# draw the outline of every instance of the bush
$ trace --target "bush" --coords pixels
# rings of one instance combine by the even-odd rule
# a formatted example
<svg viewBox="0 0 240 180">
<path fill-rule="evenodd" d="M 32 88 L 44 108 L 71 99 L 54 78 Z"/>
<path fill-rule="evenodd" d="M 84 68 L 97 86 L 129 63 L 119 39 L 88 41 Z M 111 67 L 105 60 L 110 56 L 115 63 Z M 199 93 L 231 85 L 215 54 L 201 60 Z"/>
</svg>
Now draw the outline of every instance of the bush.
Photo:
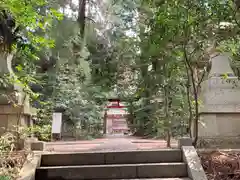
<svg viewBox="0 0 240 180">
<path fill-rule="evenodd" d="M 51 139 L 51 125 L 46 125 L 38 126 L 40 125 L 36 125 L 34 126 L 29 128 L 29 134 L 34 134 L 34 136 L 38 138 L 41 141 L 50 141 Z"/>
<path fill-rule="evenodd" d="M 18 151 L 20 152 L 15 151 L 17 146 L 17 136 L 15 135 L 16 133 L 7 132 L 0 137 L 0 180 L 9 180 L 16 179 L 16 177 L 17 177 L 21 167 L 24 162 L 26 157 L 26 153 L 23 151 Z"/>
<path fill-rule="evenodd" d="M 11 180 L 11 177 L 9 176 L 1 176 L 0 174 L 0 180 Z"/>
<path fill-rule="evenodd" d="M 8 153 L 14 150 L 16 141 L 16 137 L 11 133 L 10 132 L 3 134 L 0 138 L 0 152 Z"/>
</svg>

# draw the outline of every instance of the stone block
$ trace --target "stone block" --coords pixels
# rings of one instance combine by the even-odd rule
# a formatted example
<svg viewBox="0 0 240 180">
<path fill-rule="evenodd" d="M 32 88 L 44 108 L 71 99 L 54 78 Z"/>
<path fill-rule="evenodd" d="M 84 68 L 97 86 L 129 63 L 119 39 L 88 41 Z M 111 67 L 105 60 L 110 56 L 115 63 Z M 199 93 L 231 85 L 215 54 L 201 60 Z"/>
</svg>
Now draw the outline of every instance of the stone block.
<svg viewBox="0 0 240 180">
<path fill-rule="evenodd" d="M 42 156 L 42 163 L 41 161 L 42 166 L 62 166 L 79 165 L 89 165 L 104 164 L 105 162 L 105 154 L 103 153 L 95 153 L 89 152 L 91 153 L 70 153 L 44 154 Z"/>
<path fill-rule="evenodd" d="M 240 147 L 240 136 L 232 137 L 227 137 L 221 136 L 223 137 L 199 137 L 197 145 L 198 148 L 210 148 L 219 149 L 217 148 L 223 149 L 221 148 L 228 149 L 239 149 Z"/>
<path fill-rule="evenodd" d="M 141 151 L 137 151 L 109 152 L 105 152 L 105 160 L 106 164 L 121 164 L 128 163 L 126 164 L 139 163 L 151 163 L 170 162 L 180 162 L 182 159 L 182 154 L 180 150 L 178 149 L 161 149 L 159 150 L 153 150 Z"/>
<path fill-rule="evenodd" d="M 193 180 L 207 180 L 207 177 L 204 171 L 199 158 L 197 152 L 193 146 L 182 146 L 183 155 L 183 159 L 184 161 L 187 165 L 188 177 L 189 177 Z"/>
<path fill-rule="evenodd" d="M 192 146 L 192 139 L 189 137 L 181 137 L 183 138 L 179 138 L 178 141 L 178 147 L 181 148 L 183 146 Z"/>
<path fill-rule="evenodd" d="M 10 105 L 0 105 L 0 135 L 7 131 L 14 131 L 18 130 L 15 128 L 18 126 L 27 127 L 31 125 L 32 123 L 32 119 L 31 121 L 30 115 L 28 115 L 23 112 L 22 112 L 20 107 L 13 107 L 13 106 L 9 104 Z M 20 112 L 21 112 L 21 114 L 19 114 Z"/>
<path fill-rule="evenodd" d="M 31 145 L 31 150 L 34 151 L 44 151 L 45 149 L 45 142 L 39 141 L 37 142 L 32 142 Z"/>
<path fill-rule="evenodd" d="M 35 175 L 37 167 L 41 166 L 40 165 L 41 159 L 41 153 L 36 153 L 36 152 L 33 154 L 29 154 L 26 161 L 23 166 L 19 174 L 19 178 L 16 180 L 35 180 Z"/>
<path fill-rule="evenodd" d="M 138 177 L 141 178 L 164 178 L 183 177 L 187 177 L 187 167 L 185 163 L 158 163 L 154 164 L 142 164 L 137 166 Z"/>
<path fill-rule="evenodd" d="M 28 137 L 30 138 L 26 138 L 24 142 L 24 149 L 27 150 L 31 150 L 31 145 L 33 142 L 37 142 L 39 140 L 37 138 L 33 137 Z"/>
<path fill-rule="evenodd" d="M 137 178 L 137 174 L 136 165 L 124 165 L 126 166 L 120 165 L 86 165 L 84 166 L 55 166 L 50 168 L 48 167 L 39 167 L 37 170 L 36 176 L 36 180 L 59 179 L 85 180 L 100 179 L 132 179 Z"/>
<path fill-rule="evenodd" d="M 211 137 L 209 138 L 216 137 L 235 137 L 240 135 L 239 129 L 240 125 L 240 120 L 239 122 L 240 117 L 240 113 L 233 113 L 235 112 L 230 113 L 226 113 L 222 112 L 223 113 L 202 113 L 200 114 L 199 131 L 199 137 L 206 138 Z"/>
</svg>

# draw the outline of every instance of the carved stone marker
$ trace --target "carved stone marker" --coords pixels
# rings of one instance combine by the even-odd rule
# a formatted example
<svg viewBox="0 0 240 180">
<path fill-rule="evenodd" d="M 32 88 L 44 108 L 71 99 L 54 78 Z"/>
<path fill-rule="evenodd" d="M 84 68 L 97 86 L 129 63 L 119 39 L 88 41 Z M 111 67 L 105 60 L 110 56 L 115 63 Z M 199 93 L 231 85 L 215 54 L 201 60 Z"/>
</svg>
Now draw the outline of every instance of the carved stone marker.
<svg viewBox="0 0 240 180">
<path fill-rule="evenodd" d="M 230 57 L 223 53 L 215 53 L 211 55 L 211 64 L 212 66 L 207 80 L 202 83 L 202 90 L 200 96 L 200 105 L 199 110 L 200 114 L 199 125 L 199 147 L 222 147 L 227 148 L 236 147 L 240 146 L 240 83 L 238 79 L 235 75 L 230 65 L 229 58 Z"/>
<path fill-rule="evenodd" d="M 52 129 L 52 140 L 60 140 L 61 138 L 62 122 L 62 113 L 54 112 L 56 113 L 53 113 Z"/>
</svg>

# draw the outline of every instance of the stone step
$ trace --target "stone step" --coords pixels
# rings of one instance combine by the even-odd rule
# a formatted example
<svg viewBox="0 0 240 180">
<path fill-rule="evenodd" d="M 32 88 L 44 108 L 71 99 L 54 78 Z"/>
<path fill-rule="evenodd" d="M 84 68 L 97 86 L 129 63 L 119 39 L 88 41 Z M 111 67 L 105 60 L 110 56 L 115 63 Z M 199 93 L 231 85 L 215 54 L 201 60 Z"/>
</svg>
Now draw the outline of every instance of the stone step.
<svg viewBox="0 0 240 180">
<path fill-rule="evenodd" d="M 41 160 L 41 166 L 60 166 L 83 165 L 90 165 L 113 164 L 123 164 L 146 163 L 150 163 L 173 162 L 181 162 L 182 160 L 182 153 L 180 149 L 163 149 L 159 150 L 151 150 L 137 151 L 139 150 L 131 151 L 123 151 L 93 152 L 70 153 L 47 154 L 43 154 Z"/>
<path fill-rule="evenodd" d="M 189 178 L 142 178 L 140 179 L 110 179 L 113 180 L 192 180 Z"/>
<path fill-rule="evenodd" d="M 153 178 L 162 178 L 187 177 L 187 167 L 185 163 L 149 163 L 147 164 L 125 164 L 103 165 L 95 165 L 73 166 L 65 166 L 39 167 L 36 172 L 36 180 L 59 180 L 63 179 L 72 180 L 99 180 L 116 179 Z"/>
</svg>

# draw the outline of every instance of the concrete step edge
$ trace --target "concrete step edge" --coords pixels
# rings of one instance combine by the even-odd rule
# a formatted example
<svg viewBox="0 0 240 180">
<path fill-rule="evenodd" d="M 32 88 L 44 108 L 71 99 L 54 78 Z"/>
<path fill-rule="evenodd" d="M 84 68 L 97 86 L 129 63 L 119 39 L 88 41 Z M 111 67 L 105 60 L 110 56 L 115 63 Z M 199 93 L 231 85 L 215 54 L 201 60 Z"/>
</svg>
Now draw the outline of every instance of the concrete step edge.
<svg viewBox="0 0 240 180">
<path fill-rule="evenodd" d="M 45 179 L 54 180 L 63 178 L 71 180 L 95 180 L 93 179 L 100 180 L 106 179 L 110 180 L 119 179 L 125 180 L 123 179 L 133 179 L 137 180 L 138 178 L 142 180 L 152 178 L 152 179 L 161 178 L 188 177 L 187 170 L 187 165 L 184 163 L 149 163 L 147 164 L 127 164 L 121 165 L 123 164 L 111 165 L 101 165 L 73 166 L 69 166 L 45 167 L 41 167 L 37 168 L 36 173 L 36 180 L 40 180 Z"/>
<path fill-rule="evenodd" d="M 90 153 L 92 152 L 86 153 L 71 153 L 49 154 L 43 154 L 41 160 L 41 166 L 58 166 L 85 165 L 89 165 L 112 164 L 128 164 L 149 163 L 172 162 L 181 162 L 183 161 L 182 154 L 181 150 L 169 150 L 159 151 L 154 150 L 150 151 L 125 151 L 119 152 L 121 151 L 106 152 Z"/>
<path fill-rule="evenodd" d="M 101 167 L 107 167 L 105 168 L 110 167 L 130 167 L 147 166 L 176 166 L 176 165 L 179 166 L 183 165 L 186 166 L 186 163 L 182 162 L 172 162 L 168 163 L 146 163 L 130 164 L 112 164 L 96 165 L 81 165 L 65 166 L 49 166 L 39 167 L 36 169 L 59 169 L 76 168 L 83 168 L 87 167 L 86 168 L 92 167 L 96 168 L 99 167 L 103 168 Z"/>
<path fill-rule="evenodd" d="M 143 149 L 135 150 L 116 150 L 118 151 L 114 150 L 110 151 L 111 150 L 94 151 L 84 152 L 53 152 L 55 153 L 49 152 L 45 152 L 42 154 L 43 156 L 46 155 L 62 155 L 64 154 L 69 155 L 67 154 L 76 155 L 90 154 L 94 154 L 98 153 L 100 154 L 113 153 L 130 153 L 139 152 L 144 153 L 159 152 L 159 153 L 166 152 L 179 152 L 182 150 L 178 148 L 174 148 L 175 149 L 149 149 L 141 150 Z"/>
</svg>

